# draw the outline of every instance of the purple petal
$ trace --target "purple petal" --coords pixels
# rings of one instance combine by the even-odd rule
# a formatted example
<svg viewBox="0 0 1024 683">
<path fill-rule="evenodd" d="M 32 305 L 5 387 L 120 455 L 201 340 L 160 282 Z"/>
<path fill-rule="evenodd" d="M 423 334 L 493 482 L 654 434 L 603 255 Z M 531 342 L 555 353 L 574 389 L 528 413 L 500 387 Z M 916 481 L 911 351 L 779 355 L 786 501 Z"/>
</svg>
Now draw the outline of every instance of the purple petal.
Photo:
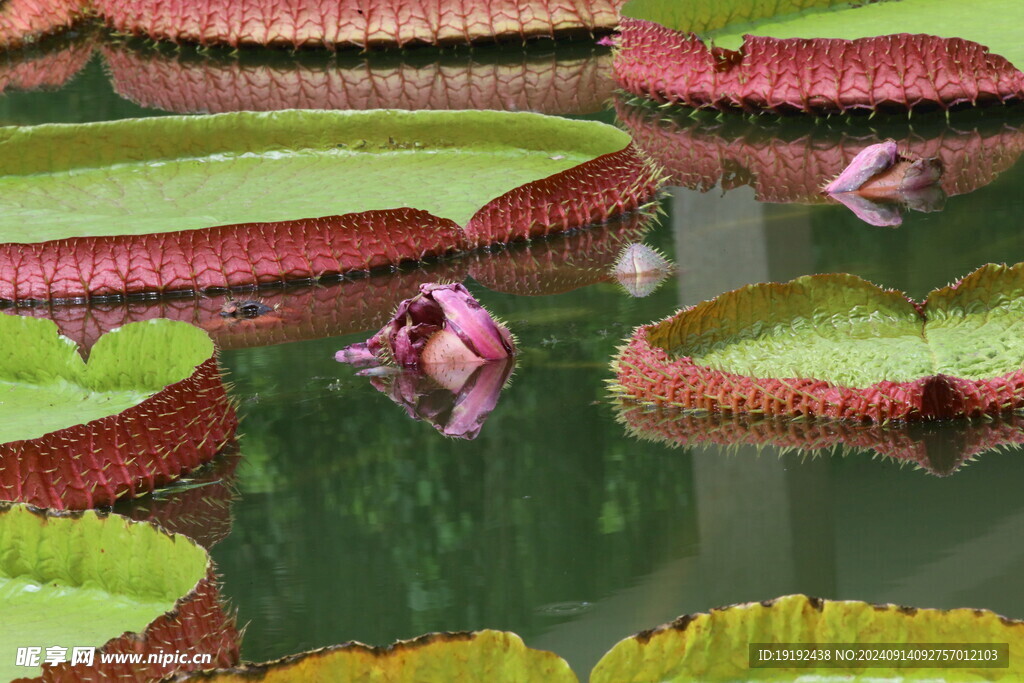
<svg viewBox="0 0 1024 683">
<path fill-rule="evenodd" d="M 896 142 L 891 139 L 884 142 L 869 146 L 856 155 L 847 167 L 830 183 L 824 189 L 825 193 L 832 194 L 855 191 L 871 178 L 893 165 L 898 160 L 898 147 Z"/>
<path fill-rule="evenodd" d="M 495 360 L 508 357 L 513 353 L 513 347 L 510 333 L 498 325 L 490 315 L 469 293 L 461 284 L 448 288 L 436 288 L 430 294 L 440 304 L 445 315 L 446 327 L 459 336 L 467 346 L 485 360 Z"/>
</svg>

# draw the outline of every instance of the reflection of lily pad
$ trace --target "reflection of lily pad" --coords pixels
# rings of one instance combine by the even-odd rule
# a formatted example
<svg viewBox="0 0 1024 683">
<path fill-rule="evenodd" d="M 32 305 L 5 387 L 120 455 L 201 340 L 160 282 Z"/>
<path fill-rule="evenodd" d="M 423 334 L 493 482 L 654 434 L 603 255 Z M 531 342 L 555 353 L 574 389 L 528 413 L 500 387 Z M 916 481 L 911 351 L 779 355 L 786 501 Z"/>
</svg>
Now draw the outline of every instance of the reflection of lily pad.
<svg viewBox="0 0 1024 683">
<path fill-rule="evenodd" d="M 4 0 L 0 5 L 0 49 L 14 48 L 35 42 L 44 36 L 57 33 L 70 27 L 87 13 L 87 0 Z"/>
<path fill-rule="evenodd" d="M 639 328 L 614 362 L 618 393 L 644 403 L 710 411 L 792 416 L 816 416 L 875 421 L 937 419 L 991 415 L 1024 407 L 1024 329 L 1024 263 L 1013 267 L 986 265 L 956 284 L 932 292 L 920 307 L 894 291 L 887 291 L 849 274 L 806 276 L 785 284 L 772 283 L 748 286 L 691 307 L 663 321 Z"/>
<path fill-rule="evenodd" d="M 590 683 L 622 683 L 656 681 L 667 683 L 692 683 L 711 681 L 768 681 L 828 680 L 857 681 L 946 680 L 1017 680 L 1024 671 L 1024 622 L 1012 621 L 986 610 L 964 609 L 942 610 L 879 605 L 855 601 L 828 601 L 793 595 L 762 603 L 749 603 L 681 617 L 674 622 L 620 641 L 597 665 L 591 675 Z M 750 643 L 785 643 L 870 645 L 911 643 L 974 644 L 1009 643 L 1009 668 L 991 668 L 959 662 L 957 667 L 925 668 L 918 666 L 910 668 L 853 666 L 846 668 L 750 668 Z"/>
<path fill-rule="evenodd" d="M 723 2 L 701 1 L 683 4 L 672 0 L 633 0 L 623 8 L 624 17 L 614 66 L 620 82 L 633 93 L 689 106 L 758 111 L 832 113 L 854 109 L 893 110 L 996 104 L 1024 99 L 1024 75 L 1009 62 L 1024 63 L 1016 28 L 1024 19 L 1024 6 L 1011 0 L 981 0 L 968 7 L 955 0 L 906 0 L 858 5 L 835 0 Z M 714 40 L 710 46 L 692 32 L 698 31 Z M 735 44 L 734 30 L 745 34 L 742 45 Z"/>
<path fill-rule="evenodd" d="M 235 471 L 242 458 L 237 445 L 231 444 L 213 460 L 194 472 L 168 486 L 141 497 L 118 501 L 112 511 L 137 521 L 153 522 L 170 532 L 184 535 L 208 550 L 227 537 L 232 527 L 232 505 L 236 497 Z"/>
<path fill-rule="evenodd" d="M 86 364 L 72 341 L 57 335 L 53 321 L 2 315 L 0 325 L 5 348 L 0 357 L 0 498 L 55 508 L 84 508 L 111 504 L 115 498 L 139 494 L 166 483 L 210 459 L 235 432 L 235 415 L 221 380 L 211 340 L 205 333 L 187 324 L 161 320 L 132 324 L 108 333 L 96 343 Z"/>
<path fill-rule="evenodd" d="M 532 681 L 551 683 L 576 683 L 577 679 L 564 660 L 552 653 L 527 648 L 516 634 L 485 630 L 471 633 L 446 633 L 425 635 L 413 640 L 399 642 L 385 648 L 377 648 L 355 643 L 346 644 L 291 656 L 273 662 L 246 665 L 233 670 L 198 674 L 188 680 L 239 681 L 259 680 L 268 683 L 317 680 L 342 681 L 370 680 L 383 682 L 414 681 L 421 683 L 451 683 L 463 681 L 486 681 L 490 683 L 518 683 Z"/>
<path fill-rule="evenodd" d="M 63 86 L 82 70 L 93 53 L 94 45 L 91 39 L 69 42 L 57 40 L 37 49 L 0 53 L 0 94 L 14 90 L 29 91 L 43 89 L 54 89 Z"/>
<path fill-rule="evenodd" d="M 207 44 L 266 45 L 292 47 L 373 47 L 506 41 L 613 29 L 618 21 L 618 8 L 624 0 L 453 0 L 410 3 L 405 0 L 358 0 L 312 3 L 307 0 L 249 0 L 242 5 L 232 0 L 191 0 L 186 3 L 163 0 L 94 0 L 93 7 L 115 30 L 162 40 Z"/>
<path fill-rule="evenodd" d="M 914 158 L 938 158 L 943 168 L 941 188 L 949 196 L 970 193 L 988 184 L 1016 163 L 1024 149 L 1024 132 L 1018 120 L 995 117 L 968 121 L 954 119 L 953 126 L 890 121 L 874 126 L 830 126 L 800 119 L 784 119 L 772 125 L 760 125 L 732 117 L 719 121 L 679 116 L 665 120 L 660 114 L 616 100 L 616 111 L 637 145 L 666 169 L 671 184 L 706 192 L 719 185 L 724 191 L 751 185 L 758 201 L 781 203 L 828 203 L 821 188 L 847 166 L 859 151 L 886 138 L 896 139 L 903 154 Z"/>
<path fill-rule="evenodd" d="M 0 545 L 11 552 L 0 553 L 0 608 L 4 616 L 0 629 L 0 680 L 42 674 L 42 669 L 15 666 L 17 647 L 64 647 L 69 661 L 75 647 L 97 647 L 104 653 L 182 651 L 211 654 L 211 666 L 228 666 L 237 661 L 239 633 L 221 604 L 207 552 L 181 536 L 172 536 L 152 525 L 131 522 L 117 515 L 101 515 L 91 511 L 67 516 L 20 505 L 0 504 Z M 191 664 L 102 664 L 97 653 L 92 666 L 63 664 L 47 672 L 48 680 L 83 680 L 82 674 L 125 680 L 153 680 L 178 670 L 203 667 Z"/>
<path fill-rule="evenodd" d="M 182 47 L 173 52 L 137 49 L 124 45 L 104 45 L 103 50 L 114 88 L 121 96 L 143 106 L 178 113 L 216 113 L 245 110 L 322 109 L 364 109 L 386 108 L 420 110 L 486 109 L 535 112 L 564 115 L 599 112 L 614 90 L 610 51 L 587 43 L 529 44 L 521 50 L 485 47 L 466 52 L 328 54 L 314 53 L 244 52 L 229 56 Z"/>
<path fill-rule="evenodd" d="M 901 462 L 910 462 L 936 476 L 947 476 L 957 471 L 964 463 L 992 450 L 1024 444 L 1024 416 L 1012 415 L 994 419 L 953 421 L 940 423 L 932 422 L 876 424 L 848 421 L 800 420 L 749 414 L 699 414 L 623 404 L 617 405 L 617 417 L 634 437 L 675 446 L 721 446 L 728 448 L 744 445 L 771 446 L 790 452 L 814 454 L 831 451 L 870 451 Z"/>
<path fill-rule="evenodd" d="M 628 135 L 607 125 L 520 113 L 480 112 L 359 112 L 291 111 L 163 118 L 65 126 L 0 129 L 5 154 L 0 161 L 0 255 L 0 299 L 25 300 L 232 287 L 302 279 L 392 265 L 459 250 L 585 226 L 637 208 L 652 198 L 659 180 L 655 168 L 631 146 Z"/>
</svg>

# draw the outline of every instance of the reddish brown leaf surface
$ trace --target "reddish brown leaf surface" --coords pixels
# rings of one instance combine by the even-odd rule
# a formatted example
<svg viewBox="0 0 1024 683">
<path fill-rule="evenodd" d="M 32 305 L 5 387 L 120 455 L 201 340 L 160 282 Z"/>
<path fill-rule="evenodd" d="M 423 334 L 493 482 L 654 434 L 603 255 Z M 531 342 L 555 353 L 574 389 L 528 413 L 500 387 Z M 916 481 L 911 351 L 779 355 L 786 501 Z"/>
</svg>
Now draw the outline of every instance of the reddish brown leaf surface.
<svg viewBox="0 0 1024 683">
<path fill-rule="evenodd" d="M 237 424 L 234 407 L 227 395 L 215 357 L 199 365 L 190 377 L 168 386 L 144 401 L 118 414 L 55 431 L 38 438 L 0 444 L 0 499 L 28 503 L 39 507 L 57 509 L 83 509 L 111 505 L 118 498 L 139 495 L 164 485 L 207 462 L 233 437 Z"/>
<path fill-rule="evenodd" d="M 920 126 L 878 134 L 870 132 L 823 130 L 798 126 L 756 127 L 744 122 L 713 124 L 684 120 L 660 120 L 647 110 L 616 101 L 616 113 L 634 139 L 634 143 L 667 170 L 671 184 L 703 191 L 720 185 L 724 191 L 750 184 L 758 201 L 778 203 L 820 203 L 829 201 L 821 192 L 823 186 L 845 168 L 858 152 L 886 137 L 895 137 L 903 154 L 915 158 L 938 158 L 943 168 L 940 185 L 947 196 L 968 193 L 986 185 L 1015 164 L 1024 150 L 1024 128 L 1016 121 L 995 121 L 938 127 L 933 130 Z"/>
<path fill-rule="evenodd" d="M 35 42 L 41 37 L 59 32 L 70 27 L 87 13 L 88 5 L 87 0 L 4 0 L 0 5 L 0 49 L 11 49 Z"/>
<path fill-rule="evenodd" d="M 507 52 L 446 55 L 425 63 L 388 55 L 368 55 L 359 58 L 316 63 L 277 60 L 261 63 L 252 59 L 206 59 L 131 49 L 123 46 L 103 46 L 115 90 L 125 98 L 145 107 L 180 113 L 281 110 L 286 109 L 359 109 L 392 108 L 413 110 L 480 109 L 539 112 L 553 114 L 585 114 L 601 110 L 614 89 L 610 52 L 587 51 L 522 52 L 522 59 L 508 59 Z"/>
<path fill-rule="evenodd" d="M 110 26 L 118 30 L 162 40 L 185 41 L 204 44 L 265 45 L 297 47 L 368 47 L 421 44 L 460 44 L 501 40 L 523 40 L 535 37 L 553 37 L 559 34 L 611 30 L 619 22 L 618 10 L 624 0 L 454 0 L 439 3 L 434 0 L 250 0 L 242 3 L 231 0 L 94 0 L 94 7 Z"/>
<path fill-rule="evenodd" d="M 982 106 L 1024 100 L 1024 75 L 1001 56 L 990 54 L 984 46 L 966 40 L 922 35 L 898 34 L 853 40 L 827 39 L 778 39 L 748 35 L 739 51 L 711 48 L 695 35 L 675 31 L 648 20 L 623 19 L 614 63 L 616 75 L 623 88 L 637 95 L 697 108 L 786 113 L 837 113 L 855 110 L 911 110 L 917 108 L 948 108 L 959 105 Z"/>
<path fill-rule="evenodd" d="M 934 475 L 947 476 L 957 471 L 962 464 L 986 452 L 1006 446 L 1024 444 L 1024 418 L 1012 415 L 990 421 L 967 422 L 939 430 L 921 425 L 883 425 L 833 421 L 799 421 L 751 415 L 699 414 L 645 408 L 637 405 L 618 404 L 618 418 L 635 437 L 681 447 L 713 445 L 731 447 L 744 445 L 769 446 L 809 453 L 832 450 L 838 447 L 871 451 L 901 461 L 913 462 Z"/>
</svg>

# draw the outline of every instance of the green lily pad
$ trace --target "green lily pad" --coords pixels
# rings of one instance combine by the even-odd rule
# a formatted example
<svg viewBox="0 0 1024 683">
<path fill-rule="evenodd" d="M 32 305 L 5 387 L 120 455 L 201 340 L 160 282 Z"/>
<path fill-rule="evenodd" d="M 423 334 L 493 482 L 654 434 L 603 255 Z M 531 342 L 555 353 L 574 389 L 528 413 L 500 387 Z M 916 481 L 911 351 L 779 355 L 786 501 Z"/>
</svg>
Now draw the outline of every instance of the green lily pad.
<svg viewBox="0 0 1024 683">
<path fill-rule="evenodd" d="M 630 143 L 628 134 L 600 123 L 568 120 L 527 113 L 374 111 L 370 112 L 290 111 L 129 120 L 105 123 L 0 129 L 0 242 L 37 242 L 71 237 L 159 233 L 256 222 L 273 222 L 405 207 L 425 210 L 464 225 L 484 204 L 517 187 L 565 171 L 604 154 L 620 151 Z"/>
<path fill-rule="evenodd" d="M 0 500 L 12 500 L 55 509 L 81 509 L 112 504 L 116 499 L 148 492 L 209 461 L 232 437 L 238 420 L 221 378 L 213 343 L 205 332 L 184 322 L 156 319 L 128 324 L 106 333 L 93 346 L 87 363 L 73 341 L 57 334 L 57 326 L 52 320 L 0 314 L 0 470 Z"/>
<path fill-rule="evenodd" d="M 0 351 L 0 443 L 37 438 L 54 431 L 117 414 L 144 401 L 168 385 L 189 377 L 197 366 L 213 356 L 213 343 L 205 333 L 186 323 L 160 319 L 127 325 L 106 334 L 93 346 L 88 363 L 82 359 L 74 342 L 57 334 L 57 326 L 50 320 L 0 315 L 0 338 L 5 343 Z"/>
<path fill-rule="evenodd" d="M 675 30 L 696 32 L 723 48 L 739 49 L 745 34 L 781 38 L 839 38 L 848 40 L 897 33 L 921 33 L 947 38 L 961 38 L 979 43 L 1017 65 L 1024 64 L 1024 43 L 1020 39 L 1019 27 L 1024 23 L 1024 4 L 1013 0 L 980 0 L 966 4 L 961 0 L 891 0 L 867 3 L 844 0 L 704 0 L 682 3 L 671 0 L 632 0 L 623 7 L 623 16 L 652 20 Z"/>
<path fill-rule="evenodd" d="M 683 617 L 674 622 L 621 641 L 599 661 L 591 675 L 590 683 L 689 683 L 721 681 L 797 681 L 801 680 L 857 682 L 878 681 L 934 681 L 1015 680 L 1024 674 L 1024 622 L 1009 620 L 985 610 L 966 609 L 942 610 L 909 608 L 852 601 L 828 601 L 793 595 L 762 603 L 750 603 Z M 1009 643 L 1009 668 L 986 668 L 979 666 L 897 668 L 852 666 L 847 668 L 750 668 L 749 649 L 751 643 L 867 644 L 906 643 Z"/>
<path fill-rule="evenodd" d="M 269 683 L 317 681 L 373 681 L 381 683 L 468 683 L 478 681 L 493 683 L 517 683 L 531 681 L 550 683 L 576 683 L 577 679 L 565 661 L 553 653 L 529 649 L 516 634 L 490 630 L 469 633 L 448 633 L 430 634 L 408 641 L 398 642 L 386 648 L 374 648 L 356 642 L 291 656 L 272 662 L 248 665 L 232 670 L 196 674 L 188 680 L 239 681 L 259 680 Z"/>
<path fill-rule="evenodd" d="M 204 550 L 182 536 L 172 536 L 152 525 L 132 522 L 118 515 L 101 515 L 91 511 L 70 515 L 50 513 L 23 505 L 0 504 L 0 608 L 4 616 L 0 628 L 0 680 L 40 675 L 41 666 L 17 666 L 18 647 L 41 647 L 44 660 L 47 646 L 67 648 L 65 657 L 70 660 L 74 647 L 97 647 L 113 653 L 130 646 L 141 652 L 159 651 L 167 643 L 200 645 L 218 661 L 232 662 L 237 653 L 237 632 L 223 610 L 211 610 L 204 616 L 196 614 L 196 606 L 208 611 L 207 595 L 213 586 L 208 555 Z M 95 656 L 92 671 L 102 671 L 99 655 Z M 177 616 L 164 616 L 174 608 Z"/>
<path fill-rule="evenodd" d="M 806 276 L 785 284 L 771 283 L 747 286 L 685 310 L 661 322 L 639 328 L 614 363 L 618 376 L 614 391 L 645 403 L 715 411 L 862 419 L 939 419 L 991 415 L 1024 408 L 1024 342 L 1024 263 L 1012 267 L 986 265 L 955 284 L 932 292 L 920 307 L 901 294 L 845 274 Z"/>
</svg>

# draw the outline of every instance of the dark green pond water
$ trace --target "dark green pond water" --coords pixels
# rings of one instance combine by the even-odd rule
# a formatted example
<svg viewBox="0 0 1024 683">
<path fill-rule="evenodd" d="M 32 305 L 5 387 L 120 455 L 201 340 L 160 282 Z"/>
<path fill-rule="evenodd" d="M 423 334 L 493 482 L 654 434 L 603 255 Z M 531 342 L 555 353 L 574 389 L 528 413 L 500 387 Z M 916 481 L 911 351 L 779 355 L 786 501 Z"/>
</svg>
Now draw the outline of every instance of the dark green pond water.
<svg viewBox="0 0 1024 683">
<path fill-rule="evenodd" d="M 351 639 L 379 645 L 433 631 L 493 628 L 517 631 L 530 646 L 557 651 L 583 676 L 618 639 L 691 611 L 793 593 L 930 607 L 981 607 L 1024 618 L 1024 496 L 1024 455 L 1003 447 L 959 464 L 967 444 L 986 437 L 956 424 L 902 435 L 930 455 L 925 467 L 867 452 L 784 453 L 777 445 L 713 445 L 720 426 L 712 422 L 688 428 L 689 446 L 676 446 L 632 434 L 607 398 L 608 360 L 633 327 L 741 285 L 820 272 L 851 272 L 919 298 L 987 262 L 1024 262 L 1024 163 L 1019 162 L 1024 113 L 1002 112 L 993 124 L 1008 137 L 966 153 L 1004 161 L 970 192 L 947 198 L 942 212 L 906 212 L 900 228 L 867 226 L 842 206 L 760 203 L 749 186 L 703 192 L 673 187 L 645 241 L 660 248 L 678 264 L 680 272 L 649 297 L 636 300 L 606 281 L 550 296 L 523 296 L 495 291 L 467 274 L 493 270 L 508 291 L 532 278 L 565 277 L 577 255 L 556 245 L 547 253 L 570 253 L 567 259 L 501 252 L 408 277 L 461 279 L 518 337 L 522 354 L 513 379 L 475 441 L 445 439 L 332 358 L 337 349 L 368 337 L 369 327 L 348 334 L 223 352 L 242 416 L 236 499 L 220 514 L 234 517 L 229 533 L 212 551 L 223 578 L 223 589 L 246 626 L 242 657 L 260 661 Z M 166 113 L 140 107 L 116 95 L 97 55 L 62 89 L 0 94 L 0 120 L 5 124 L 87 121 Z M 333 286 L 315 314 L 325 321 L 361 305 L 366 279 Z M 921 127 L 960 132 L 977 124 L 955 118 Z M 606 110 L 577 113 L 612 122 L 615 113 Z M 554 263 L 546 276 L 527 264 Z M 507 59 L 528 62 L 516 46 Z M 387 289 L 386 274 L 369 282 Z M 1008 432 L 1024 441 L 1024 428 Z"/>
</svg>

